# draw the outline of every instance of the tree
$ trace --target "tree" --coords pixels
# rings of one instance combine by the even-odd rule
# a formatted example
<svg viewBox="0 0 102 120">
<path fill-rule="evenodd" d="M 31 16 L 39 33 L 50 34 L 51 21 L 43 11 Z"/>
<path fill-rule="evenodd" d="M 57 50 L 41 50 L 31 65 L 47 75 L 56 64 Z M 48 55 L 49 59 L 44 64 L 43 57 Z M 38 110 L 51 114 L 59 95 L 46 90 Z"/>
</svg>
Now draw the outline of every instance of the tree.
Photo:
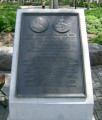
<svg viewBox="0 0 102 120">
<path fill-rule="evenodd" d="M 58 7 L 58 0 L 53 0 L 53 5 L 54 7 L 52 8 L 57 9 Z"/>
<path fill-rule="evenodd" d="M 58 0 L 50 0 L 50 6 L 48 7 L 56 9 L 58 8 Z"/>
<path fill-rule="evenodd" d="M 87 8 L 89 11 L 90 7 L 90 0 L 88 0 L 88 4 Z"/>
<path fill-rule="evenodd" d="M 52 9 L 53 7 L 53 0 L 49 0 L 49 8 Z"/>
<path fill-rule="evenodd" d="M 44 0 L 41 0 L 41 5 L 43 1 Z"/>
<path fill-rule="evenodd" d="M 22 5 L 24 5 L 24 0 L 21 0 Z"/>
<path fill-rule="evenodd" d="M 75 0 L 73 0 L 73 7 L 75 7 Z"/>
<path fill-rule="evenodd" d="M 99 7 L 100 9 L 100 4 L 101 0 L 99 0 Z"/>
</svg>

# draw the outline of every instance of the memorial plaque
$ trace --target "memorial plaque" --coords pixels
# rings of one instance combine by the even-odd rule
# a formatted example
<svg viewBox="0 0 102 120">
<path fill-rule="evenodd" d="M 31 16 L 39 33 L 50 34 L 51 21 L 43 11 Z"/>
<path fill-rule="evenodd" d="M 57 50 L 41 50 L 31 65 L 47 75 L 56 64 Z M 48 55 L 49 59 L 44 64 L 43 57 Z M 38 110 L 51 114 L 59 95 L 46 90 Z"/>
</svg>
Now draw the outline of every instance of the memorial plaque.
<svg viewBox="0 0 102 120">
<path fill-rule="evenodd" d="M 85 86 L 84 81 L 83 62 L 83 58 L 81 45 L 80 28 L 79 19 L 79 15 L 76 13 L 63 13 L 65 14 L 59 13 L 52 13 L 48 14 L 44 13 L 39 14 L 35 13 L 23 13 L 22 15 L 20 33 L 19 53 L 18 62 L 17 75 L 17 79 L 16 96 L 19 97 L 85 97 Z"/>
</svg>

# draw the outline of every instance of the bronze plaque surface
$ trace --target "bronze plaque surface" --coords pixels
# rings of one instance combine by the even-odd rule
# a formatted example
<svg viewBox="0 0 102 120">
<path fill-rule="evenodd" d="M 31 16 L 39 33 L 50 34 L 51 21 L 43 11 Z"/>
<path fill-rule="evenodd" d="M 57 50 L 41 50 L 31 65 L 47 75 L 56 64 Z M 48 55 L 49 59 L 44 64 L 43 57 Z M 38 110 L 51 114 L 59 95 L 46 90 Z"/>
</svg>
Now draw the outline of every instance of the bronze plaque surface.
<svg viewBox="0 0 102 120">
<path fill-rule="evenodd" d="M 55 13 L 48 14 L 42 13 L 44 14 L 28 13 L 23 13 L 22 15 L 21 24 L 19 52 L 18 65 L 17 71 L 18 71 L 17 75 L 17 79 L 16 96 L 19 97 L 85 97 L 85 93 L 84 76 L 83 69 L 82 52 L 81 45 L 80 30 L 79 19 L 78 14 L 74 14 L 65 13 L 67 14 Z"/>
</svg>

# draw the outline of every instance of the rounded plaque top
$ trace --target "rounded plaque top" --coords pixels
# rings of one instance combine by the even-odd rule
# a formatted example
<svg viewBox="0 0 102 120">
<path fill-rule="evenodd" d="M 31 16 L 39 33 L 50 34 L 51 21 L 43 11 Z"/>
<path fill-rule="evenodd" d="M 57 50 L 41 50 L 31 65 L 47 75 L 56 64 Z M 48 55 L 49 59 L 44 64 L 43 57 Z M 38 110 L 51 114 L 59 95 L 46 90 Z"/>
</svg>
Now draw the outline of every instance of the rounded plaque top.
<svg viewBox="0 0 102 120">
<path fill-rule="evenodd" d="M 42 32 L 46 30 L 47 30 L 48 26 L 48 21 L 43 17 L 37 17 L 35 18 L 31 21 L 30 26 L 31 30 L 35 32 Z"/>
<path fill-rule="evenodd" d="M 58 32 L 65 33 L 63 32 L 68 32 L 70 30 L 71 26 L 70 20 L 68 18 L 67 20 L 62 17 L 60 19 L 58 18 L 53 24 L 53 28 Z"/>
</svg>

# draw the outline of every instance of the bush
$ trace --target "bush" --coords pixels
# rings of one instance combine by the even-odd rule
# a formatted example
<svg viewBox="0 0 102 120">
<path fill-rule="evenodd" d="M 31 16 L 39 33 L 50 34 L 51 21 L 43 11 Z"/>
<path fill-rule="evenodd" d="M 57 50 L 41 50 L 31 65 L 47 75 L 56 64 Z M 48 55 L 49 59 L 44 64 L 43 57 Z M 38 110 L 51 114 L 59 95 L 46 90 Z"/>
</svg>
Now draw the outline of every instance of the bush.
<svg viewBox="0 0 102 120">
<path fill-rule="evenodd" d="M 41 5 L 41 2 L 24 2 L 24 5 L 28 5 L 29 7 L 29 5 L 36 6 Z"/>
<path fill-rule="evenodd" d="M 75 6 L 80 7 L 87 7 L 88 3 L 89 2 L 77 2 L 77 5 Z M 98 8 L 99 6 L 99 4 L 97 3 L 90 3 L 90 8 Z M 70 6 L 73 6 L 73 2 L 70 2 Z M 100 7 L 102 7 L 102 4 L 100 4 Z"/>
<path fill-rule="evenodd" d="M 90 8 L 98 8 L 99 7 L 99 3 L 90 3 Z M 100 4 L 100 7 L 102 7 L 102 4 Z"/>
<path fill-rule="evenodd" d="M 9 12 L 2 12 L 4 13 L 0 15 L 0 32 L 5 31 L 3 32 L 7 32 L 14 31 L 15 27 L 15 26 L 16 12 L 13 11 Z"/>
<path fill-rule="evenodd" d="M 87 7 L 87 4 L 89 3 L 85 2 L 77 2 L 76 5 L 78 7 Z M 73 2 L 70 2 L 70 6 L 73 6 Z"/>
<path fill-rule="evenodd" d="M 20 6 L 14 5 L 2 5 L 1 7 L 0 5 L 0 9 L 11 10 L 16 10 L 22 8 Z"/>
<path fill-rule="evenodd" d="M 15 6 L 13 5 L 17 6 L 22 4 L 19 2 L 8 2 L 4 0 L 1 2 L 0 1 L 0 5 L 12 5 Z"/>
<path fill-rule="evenodd" d="M 70 5 L 70 2 L 68 1 L 63 1 L 58 3 L 60 4 L 58 5 Z"/>
<path fill-rule="evenodd" d="M 49 5 L 49 1 L 46 1 L 45 4 L 48 5 Z"/>
<path fill-rule="evenodd" d="M 97 9 L 85 10 L 85 14 L 86 16 L 89 15 L 96 16 L 94 17 L 101 18 L 102 16 L 102 9 L 101 9 L 95 8 Z"/>
<path fill-rule="evenodd" d="M 102 9 L 94 9 L 90 10 L 85 10 L 85 17 L 86 21 L 87 31 L 89 34 L 97 34 L 101 32 L 102 32 Z"/>
<path fill-rule="evenodd" d="M 89 42 L 93 43 L 97 43 L 102 45 L 102 33 L 101 33 L 99 34 L 98 35 L 98 36 L 94 38 L 91 38 L 91 41 Z"/>
<path fill-rule="evenodd" d="M 89 3 L 85 2 L 79 2 L 78 4 L 77 2 L 77 7 L 87 7 L 87 4 Z"/>
<path fill-rule="evenodd" d="M 73 6 L 73 2 L 70 2 L 69 5 L 72 6 Z"/>
<path fill-rule="evenodd" d="M 16 10 L 21 7 L 17 6 L 13 6 L 7 5 L 2 5 L 4 6 L 0 6 L 1 10 L 0 11 L 0 32 L 4 32 L 2 31 L 6 32 L 10 32 L 15 30 L 15 26 L 16 14 Z"/>
<path fill-rule="evenodd" d="M 32 2 L 24 2 L 24 5 L 32 5 Z"/>
<path fill-rule="evenodd" d="M 102 32 L 101 30 L 102 26 L 99 19 L 96 17 L 91 15 L 89 16 L 84 17 L 86 18 L 87 28 L 87 32 L 90 33 L 96 33 L 94 34 Z"/>
</svg>

